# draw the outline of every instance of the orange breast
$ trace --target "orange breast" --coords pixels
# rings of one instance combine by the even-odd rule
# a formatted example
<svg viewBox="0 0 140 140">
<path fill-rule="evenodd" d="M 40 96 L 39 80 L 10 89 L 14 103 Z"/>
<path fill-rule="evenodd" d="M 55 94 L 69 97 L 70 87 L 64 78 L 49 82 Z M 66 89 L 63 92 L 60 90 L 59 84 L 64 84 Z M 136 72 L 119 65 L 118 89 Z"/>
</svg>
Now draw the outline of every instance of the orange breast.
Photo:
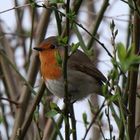
<svg viewBox="0 0 140 140">
<path fill-rule="evenodd" d="M 61 68 L 58 64 L 55 56 L 55 50 L 53 51 L 45 51 L 40 54 L 39 55 L 41 63 L 41 72 L 44 79 L 50 79 L 54 80 L 52 79 L 57 79 L 61 77 L 62 73 L 62 69 Z"/>
</svg>

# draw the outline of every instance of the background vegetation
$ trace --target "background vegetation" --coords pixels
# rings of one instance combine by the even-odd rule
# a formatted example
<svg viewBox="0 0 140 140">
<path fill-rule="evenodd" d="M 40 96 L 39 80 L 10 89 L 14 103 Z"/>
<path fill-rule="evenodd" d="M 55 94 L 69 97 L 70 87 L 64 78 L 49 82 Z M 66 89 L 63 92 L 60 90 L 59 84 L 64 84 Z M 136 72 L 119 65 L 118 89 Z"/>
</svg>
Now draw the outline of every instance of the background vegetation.
<svg viewBox="0 0 140 140">
<path fill-rule="evenodd" d="M 20 140 L 24 139 L 29 140 L 46 140 L 59 139 L 64 140 L 75 139 L 107 139 L 114 140 L 119 139 L 136 140 L 140 139 L 139 133 L 140 115 L 139 107 L 140 103 L 139 98 L 139 84 L 138 80 L 139 76 L 139 65 L 140 59 L 139 55 L 140 33 L 140 12 L 139 8 L 140 4 L 140 0 L 106 0 L 102 1 L 90 0 L 52 0 L 46 1 L 24 0 L 22 1 L 14 0 L 12 4 L 12 8 L 7 5 L 7 9 L 0 11 L 0 95 L 0 139 L 5 140 Z M 88 102 L 90 113 L 85 113 L 83 110 L 81 117 L 84 119 L 79 123 L 82 123 L 84 127 L 84 131 L 81 132 L 78 124 L 79 118 L 78 119 L 75 112 L 71 113 L 73 117 L 69 118 L 68 106 L 66 103 L 64 107 L 56 105 L 59 101 L 48 92 L 40 76 L 39 66 L 38 53 L 32 50 L 33 47 L 38 45 L 45 37 L 52 35 L 57 35 L 69 38 L 69 43 L 75 45 L 80 44 L 81 49 L 93 60 L 93 63 L 98 64 L 99 54 L 103 60 L 101 67 L 103 70 L 103 65 L 108 64 L 109 60 L 109 70 L 104 73 L 108 80 L 108 82 L 103 88 L 104 97 L 100 102 L 95 94 Z M 115 17 L 112 17 L 110 11 L 117 2 L 125 5 L 128 9 L 128 14 L 121 13 L 120 17 L 117 12 Z M 126 40 L 119 42 L 116 40 L 121 36 L 126 36 Z M 3 20 L 2 16 L 7 13 L 11 13 L 7 20 Z M 106 96 L 108 92 L 112 92 L 114 95 L 110 97 Z M 8 22 L 11 20 L 15 23 L 10 26 Z M 118 107 L 112 103 L 117 101 Z M 119 26 L 115 23 L 119 21 L 120 22 Z M 122 8 L 118 5 L 118 11 Z M 125 24 L 125 29 L 121 26 Z M 90 115 L 91 120 L 88 119 Z"/>
</svg>

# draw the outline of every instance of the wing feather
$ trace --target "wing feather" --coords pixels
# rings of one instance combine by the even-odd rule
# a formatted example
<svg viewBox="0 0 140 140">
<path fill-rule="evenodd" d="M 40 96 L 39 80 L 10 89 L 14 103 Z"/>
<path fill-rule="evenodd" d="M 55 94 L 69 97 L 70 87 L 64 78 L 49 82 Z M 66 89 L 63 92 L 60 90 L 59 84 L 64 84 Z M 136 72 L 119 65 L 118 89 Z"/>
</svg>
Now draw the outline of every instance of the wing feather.
<svg viewBox="0 0 140 140">
<path fill-rule="evenodd" d="M 69 67 L 74 70 L 80 71 L 86 73 L 86 74 L 91 76 L 97 80 L 98 81 L 102 83 L 102 82 L 106 82 L 107 81 L 105 76 L 94 66 L 94 63 L 93 65 L 90 59 L 89 59 L 87 55 L 82 52 L 78 50 L 76 53 L 71 55 L 68 61 L 68 67 Z"/>
</svg>

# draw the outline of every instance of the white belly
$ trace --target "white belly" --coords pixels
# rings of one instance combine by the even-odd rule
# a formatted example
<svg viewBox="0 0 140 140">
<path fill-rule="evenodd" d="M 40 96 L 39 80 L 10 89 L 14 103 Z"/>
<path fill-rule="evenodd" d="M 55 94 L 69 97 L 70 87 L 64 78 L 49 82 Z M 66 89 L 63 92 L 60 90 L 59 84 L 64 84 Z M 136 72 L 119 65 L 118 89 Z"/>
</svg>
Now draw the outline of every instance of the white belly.
<svg viewBox="0 0 140 140">
<path fill-rule="evenodd" d="M 101 85 L 92 77 L 84 73 L 78 71 L 72 70 L 73 71 L 69 71 L 67 77 L 68 75 L 68 93 L 72 101 L 73 100 L 80 100 L 86 97 L 90 94 L 94 93 L 99 94 L 101 94 Z M 64 81 L 62 76 L 61 78 L 57 80 L 53 80 L 47 79 L 46 81 L 46 85 L 47 87 L 52 93 L 60 98 L 63 98 L 65 94 L 64 89 Z"/>
<path fill-rule="evenodd" d="M 62 83 L 64 83 L 62 78 L 58 79 L 60 80 L 49 80 L 51 79 L 46 80 L 46 82 L 45 83 L 50 92 L 51 92 L 55 95 L 60 98 L 63 98 L 64 96 L 64 84 Z"/>
</svg>

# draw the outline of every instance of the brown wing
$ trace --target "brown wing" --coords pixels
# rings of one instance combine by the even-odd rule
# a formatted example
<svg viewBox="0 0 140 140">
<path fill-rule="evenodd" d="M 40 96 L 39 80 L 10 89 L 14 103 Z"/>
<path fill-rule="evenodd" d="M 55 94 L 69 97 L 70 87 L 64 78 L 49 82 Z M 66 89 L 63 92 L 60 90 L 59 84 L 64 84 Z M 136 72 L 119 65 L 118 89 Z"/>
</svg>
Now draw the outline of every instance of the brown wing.
<svg viewBox="0 0 140 140">
<path fill-rule="evenodd" d="M 69 68 L 74 69 L 85 73 L 93 77 L 98 81 L 102 83 L 102 82 L 106 82 L 107 81 L 104 75 L 95 67 L 87 56 L 82 52 L 78 50 L 77 52 L 71 55 L 68 61 L 68 67 L 71 67 Z"/>
</svg>

